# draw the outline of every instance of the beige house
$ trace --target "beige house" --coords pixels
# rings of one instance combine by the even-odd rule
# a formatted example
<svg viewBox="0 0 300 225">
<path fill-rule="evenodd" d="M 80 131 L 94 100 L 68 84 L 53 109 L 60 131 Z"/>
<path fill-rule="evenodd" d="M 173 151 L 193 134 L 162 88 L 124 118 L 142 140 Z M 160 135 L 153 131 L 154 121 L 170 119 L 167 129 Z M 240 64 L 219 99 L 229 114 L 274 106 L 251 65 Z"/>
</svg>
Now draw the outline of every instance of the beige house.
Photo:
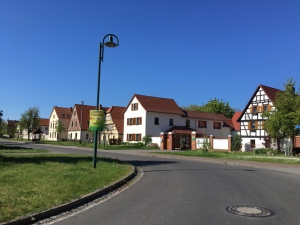
<svg viewBox="0 0 300 225">
<path fill-rule="evenodd" d="M 113 106 L 106 110 L 106 116 L 105 129 L 101 134 L 101 140 L 105 140 L 105 143 L 112 144 L 120 144 L 123 140 L 124 117 L 123 113 L 125 109 L 125 107 L 115 106 Z"/>
<path fill-rule="evenodd" d="M 95 106 L 86 105 L 80 104 L 75 104 L 74 107 L 70 121 L 70 122 L 67 128 L 68 132 L 68 140 L 71 141 L 78 141 L 76 142 L 85 141 L 90 142 L 94 139 L 93 138 L 92 134 L 88 131 L 90 118 L 90 110 L 95 110 Z"/>
<path fill-rule="evenodd" d="M 49 120 L 49 138 L 48 140 L 56 141 L 59 140 L 67 140 L 68 134 L 67 128 L 68 130 L 70 120 L 72 115 L 72 111 L 73 111 L 72 107 L 69 108 L 61 107 L 54 106 L 50 115 Z M 57 125 L 59 121 L 63 124 L 66 130 L 67 131 L 61 132 L 61 138 L 59 135 L 56 130 L 56 125 Z"/>
</svg>

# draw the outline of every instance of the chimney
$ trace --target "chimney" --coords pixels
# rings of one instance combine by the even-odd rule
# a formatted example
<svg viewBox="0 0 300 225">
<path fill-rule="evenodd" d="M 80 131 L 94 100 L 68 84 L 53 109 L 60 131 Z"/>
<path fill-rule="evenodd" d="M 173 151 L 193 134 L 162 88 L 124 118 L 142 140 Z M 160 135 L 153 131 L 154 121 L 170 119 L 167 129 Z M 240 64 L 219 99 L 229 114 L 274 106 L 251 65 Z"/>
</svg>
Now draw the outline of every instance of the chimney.
<svg viewBox="0 0 300 225">
<path fill-rule="evenodd" d="M 71 106 L 70 109 L 71 113 L 73 109 Z"/>
</svg>

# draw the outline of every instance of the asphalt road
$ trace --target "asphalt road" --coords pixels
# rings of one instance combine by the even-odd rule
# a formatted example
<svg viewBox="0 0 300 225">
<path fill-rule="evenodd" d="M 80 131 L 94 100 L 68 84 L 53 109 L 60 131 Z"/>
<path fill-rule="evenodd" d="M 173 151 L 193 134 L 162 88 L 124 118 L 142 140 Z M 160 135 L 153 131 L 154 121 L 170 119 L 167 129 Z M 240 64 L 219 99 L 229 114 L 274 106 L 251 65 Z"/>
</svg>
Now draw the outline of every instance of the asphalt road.
<svg viewBox="0 0 300 225">
<path fill-rule="evenodd" d="M 98 156 L 116 158 L 130 163 L 141 168 L 142 172 L 142 177 L 128 188 L 108 200 L 68 217 L 62 217 L 50 224 L 61 225 L 82 224 L 95 225 L 135 225 L 139 224 L 148 225 L 161 224 L 184 225 L 202 224 L 223 225 L 227 224 L 236 225 L 248 225 L 252 224 L 259 225 L 290 225 L 300 224 L 300 215 L 299 211 L 300 203 L 300 183 L 299 174 L 290 173 L 254 167 L 234 165 L 227 163 L 216 163 L 175 158 L 162 158 L 148 154 L 144 155 L 138 151 L 98 151 Z M 227 206 L 254 206 L 269 209 L 272 214 L 267 217 L 251 217 L 232 214 L 225 210 Z M 27 144 L 27 147 L 48 149 L 54 152 L 65 153 L 93 154 L 93 150 L 85 150 L 77 148 L 66 148 Z M 253 208 L 253 215 L 257 215 L 257 208 Z M 245 207 L 248 214 L 252 208 Z M 102 166 L 98 162 L 97 166 Z"/>
</svg>

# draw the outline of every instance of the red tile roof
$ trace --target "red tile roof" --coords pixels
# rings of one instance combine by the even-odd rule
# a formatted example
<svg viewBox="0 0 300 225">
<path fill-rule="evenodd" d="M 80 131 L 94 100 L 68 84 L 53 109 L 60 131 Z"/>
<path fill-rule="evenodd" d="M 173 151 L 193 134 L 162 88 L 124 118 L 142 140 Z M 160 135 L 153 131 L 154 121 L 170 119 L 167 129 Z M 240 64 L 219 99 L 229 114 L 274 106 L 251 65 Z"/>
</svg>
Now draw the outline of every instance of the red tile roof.
<svg viewBox="0 0 300 225">
<path fill-rule="evenodd" d="M 277 93 L 281 92 L 281 90 L 274 88 L 263 85 L 259 85 L 259 87 L 261 87 L 272 102 L 275 103 L 275 101 Z"/>
<path fill-rule="evenodd" d="M 242 111 L 238 111 L 240 112 L 235 112 L 235 113 L 232 118 L 232 123 L 235 131 L 240 131 L 240 122 L 237 122 L 238 118 L 242 115 Z"/>
<path fill-rule="evenodd" d="M 199 133 L 202 134 L 201 132 L 197 131 L 194 129 L 184 126 L 173 126 L 173 127 L 165 131 L 167 133 L 172 132 L 176 134 L 190 134 L 194 131 L 198 133 L 199 135 Z"/>
<path fill-rule="evenodd" d="M 63 119 L 71 119 L 72 113 L 72 107 L 67 108 L 63 107 L 60 107 L 54 106 L 54 111 L 55 109 L 58 118 Z"/>
<path fill-rule="evenodd" d="M 185 110 L 181 110 L 185 113 L 186 117 L 200 119 L 212 120 L 217 121 L 226 121 L 227 119 L 223 114 L 211 113 L 197 111 Z"/>
<path fill-rule="evenodd" d="M 74 106 L 74 110 L 72 111 L 76 110 L 76 114 L 78 119 L 79 126 L 81 126 L 81 111 L 82 113 L 83 111 L 82 124 L 82 130 L 87 130 L 89 126 L 88 121 L 90 121 L 90 110 L 95 110 L 96 108 L 96 106 L 85 105 L 79 104 L 75 104 Z M 81 110 L 82 108 L 82 111 Z"/>
<path fill-rule="evenodd" d="M 281 92 L 281 90 L 274 88 L 259 84 L 252 96 L 249 100 L 243 111 L 237 120 L 239 123 L 241 119 L 241 118 L 248 108 L 252 101 L 252 100 L 256 95 L 260 88 L 264 89 L 263 90 L 269 98 L 273 103 L 274 105 L 277 93 Z"/>
<path fill-rule="evenodd" d="M 40 118 L 39 125 L 40 126 L 49 126 L 49 119 L 45 118 Z"/>
<path fill-rule="evenodd" d="M 125 109 L 125 107 L 116 106 L 112 106 L 105 112 L 110 113 L 113 123 L 114 123 L 119 134 L 123 134 L 124 126 L 124 117 L 123 112 Z"/>
<path fill-rule="evenodd" d="M 183 113 L 179 106 L 177 104 L 173 99 L 164 98 L 149 96 L 134 94 L 132 98 L 124 111 L 129 107 L 133 99 L 136 97 L 139 102 L 144 109 L 149 112 L 167 113 L 174 114 L 178 114 L 183 115 Z"/>
</svg>

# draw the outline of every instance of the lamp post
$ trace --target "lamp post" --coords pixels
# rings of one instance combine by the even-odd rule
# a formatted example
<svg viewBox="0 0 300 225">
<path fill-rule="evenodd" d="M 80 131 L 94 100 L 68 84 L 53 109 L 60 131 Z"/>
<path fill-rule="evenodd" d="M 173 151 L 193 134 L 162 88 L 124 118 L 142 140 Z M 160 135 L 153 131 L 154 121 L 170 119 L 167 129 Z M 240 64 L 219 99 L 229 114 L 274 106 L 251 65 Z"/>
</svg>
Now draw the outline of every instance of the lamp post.
<svg viewBox="0 0 300 225">
<path fill-rule="evenodd" d="M 104 50 L 104 46 L 111 47 L 116 47 L 119 45 L 119 41 L 117 36 L 113 34 L 106 34 L 108 35 L 104 36 L 102 43 L 100 41 L 99 55 L 98 74 L 97 90 L 97 94 L 96 109 L 99 110 L 100 110 L 99 106 L 100 88 L 100 81 L 101 63 L 103 62 Z M 94 135 L 94 146 L 93 163 L 93 167 L 96 168 L 97 150 L 97 144 L 98 130 L 95 130 Z M 108 42 L 103 43 L 108 36 L 109 38 Z M 117 42 L 118 43 L 114 43 L 113 38 L 116 38 Z"/>
</svg>

